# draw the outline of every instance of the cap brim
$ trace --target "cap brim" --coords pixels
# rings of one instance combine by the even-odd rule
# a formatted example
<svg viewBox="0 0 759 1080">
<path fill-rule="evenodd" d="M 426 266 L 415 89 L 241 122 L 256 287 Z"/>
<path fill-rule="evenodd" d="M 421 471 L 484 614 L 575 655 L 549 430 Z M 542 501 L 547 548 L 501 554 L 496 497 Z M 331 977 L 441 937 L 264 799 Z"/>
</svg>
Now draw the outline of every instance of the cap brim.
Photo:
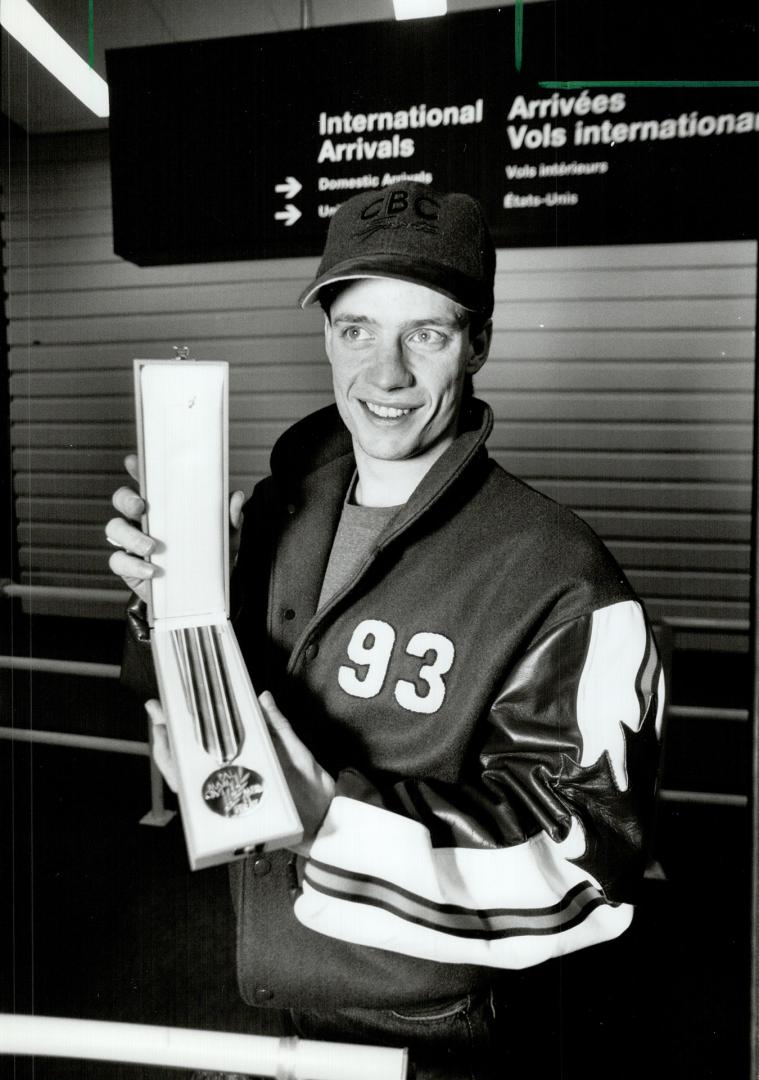
<svg viewBox="0 0 759 1080">
<path fill-rule="evenodd" d="M 321 288 L 338 282 L 371 278 L 390 278 L 424 286 L 441 293 L 467 310 L 476 311 L 483 305 L 474 297 L 472 283 L 455 276 L 449 268 L 415 259 L 406 260 L 401 257 L 381 255 L 374 258 L 370 256 L 346 261 L 335 266 L 315 279 L 303 292 L 298 299 L 299 306 L 303 308 L 317 304 Z"/>
</svg>

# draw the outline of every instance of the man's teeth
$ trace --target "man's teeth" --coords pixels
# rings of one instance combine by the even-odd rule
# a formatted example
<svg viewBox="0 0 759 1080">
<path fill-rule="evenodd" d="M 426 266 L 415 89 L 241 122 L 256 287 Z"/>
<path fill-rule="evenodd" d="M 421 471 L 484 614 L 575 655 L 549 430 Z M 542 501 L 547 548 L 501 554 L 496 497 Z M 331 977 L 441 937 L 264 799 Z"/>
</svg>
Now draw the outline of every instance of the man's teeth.
<svg viewBox="0 0 759 1080">
<path fill-rule="evenodd" d="M 366 406 L 373 414 L 383 418 L 398 418 L 407 414 L 411 411 L 409 408 L 403 409 L 374 404 L 370 402 L 366 402 Z"/>
</svg>

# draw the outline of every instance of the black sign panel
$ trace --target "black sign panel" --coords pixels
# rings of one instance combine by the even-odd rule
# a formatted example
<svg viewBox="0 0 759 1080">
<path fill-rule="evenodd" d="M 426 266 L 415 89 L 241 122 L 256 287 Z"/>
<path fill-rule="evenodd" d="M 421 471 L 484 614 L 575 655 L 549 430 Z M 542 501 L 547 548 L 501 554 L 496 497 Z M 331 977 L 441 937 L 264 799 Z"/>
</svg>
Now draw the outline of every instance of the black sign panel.
<svg viewBox="0 0 759 1080">
<path fill-rule="evenodd" d="M 734 84 L 756 72 L 753 37 L 726 13 L 710 27 L 693 26 L 687 40 L 678 17 L 664 25 L 662 12 L 589 5 L 569 20 L 558 4 L 528 4 L 519 41 L 515 32 L 516 8 L 494 9 L 407 23 L 377 23 L 109 52 L 115 252 L 140 264 L 317 254 L 321 249 L 329 217 L 343 200 L 358 191 L 413 177 L 443 190 L 467 190 L 481 199 L 499 245 L 531 246 L 742 238 L 756 235 L 755 203 L 759 89 Z M 714 85 L 681 85 L 696 80 Z"/>
</svg>

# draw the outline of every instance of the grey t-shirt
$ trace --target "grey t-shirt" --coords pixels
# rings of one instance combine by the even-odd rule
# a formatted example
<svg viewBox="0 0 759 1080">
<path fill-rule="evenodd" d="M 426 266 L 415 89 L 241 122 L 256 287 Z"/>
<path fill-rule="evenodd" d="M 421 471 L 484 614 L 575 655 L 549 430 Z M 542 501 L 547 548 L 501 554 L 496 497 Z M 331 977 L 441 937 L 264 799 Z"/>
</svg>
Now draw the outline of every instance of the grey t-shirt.
<svg viewBox="0 0 759 1080">
<path fill-rule="evenodd" d="M 319 608 L 325 605 L 352 577 L 387 524 L 399 510 L 400 506 L 382 507 L 368 507 L 355 505 L 351 500 L 356 487 L 352 484 L 345 502 L 333 542 L 318 603 Z"/>
</svg>

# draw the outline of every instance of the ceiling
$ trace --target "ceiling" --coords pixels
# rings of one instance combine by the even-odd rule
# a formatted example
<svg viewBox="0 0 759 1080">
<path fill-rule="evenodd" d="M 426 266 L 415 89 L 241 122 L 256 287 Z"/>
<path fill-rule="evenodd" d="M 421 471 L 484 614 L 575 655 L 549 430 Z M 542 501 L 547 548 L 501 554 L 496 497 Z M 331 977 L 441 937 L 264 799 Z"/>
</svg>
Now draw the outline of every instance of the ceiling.
<svg viewBox="0 0 759 1080">
<path fill-rule="evenodd" d="M 105 78 L 105 53 L 106 49 L 301 29 L 304 7 L 310 10 L 310 25 L 316 27 L 394 18 L 391 0 L 311 0 L 307 5 L 301 0 L 94 0 L 94 68 Z M 31 134 L 56 133 L 107 128 L 107 121 L 96 117 L 3 30 L 2 35 L 2 83 L 0 89 L 0 110 L 21 128 Z M 32 0 L 35 7 L 72 48 L 86 59 L 89 47 L 88 0 Z M 483 0 L 449 0 L 449 11 L 455 12 L 480 8 L 509 6 L 514 0 L 498 3 Z"/>
</svg>

